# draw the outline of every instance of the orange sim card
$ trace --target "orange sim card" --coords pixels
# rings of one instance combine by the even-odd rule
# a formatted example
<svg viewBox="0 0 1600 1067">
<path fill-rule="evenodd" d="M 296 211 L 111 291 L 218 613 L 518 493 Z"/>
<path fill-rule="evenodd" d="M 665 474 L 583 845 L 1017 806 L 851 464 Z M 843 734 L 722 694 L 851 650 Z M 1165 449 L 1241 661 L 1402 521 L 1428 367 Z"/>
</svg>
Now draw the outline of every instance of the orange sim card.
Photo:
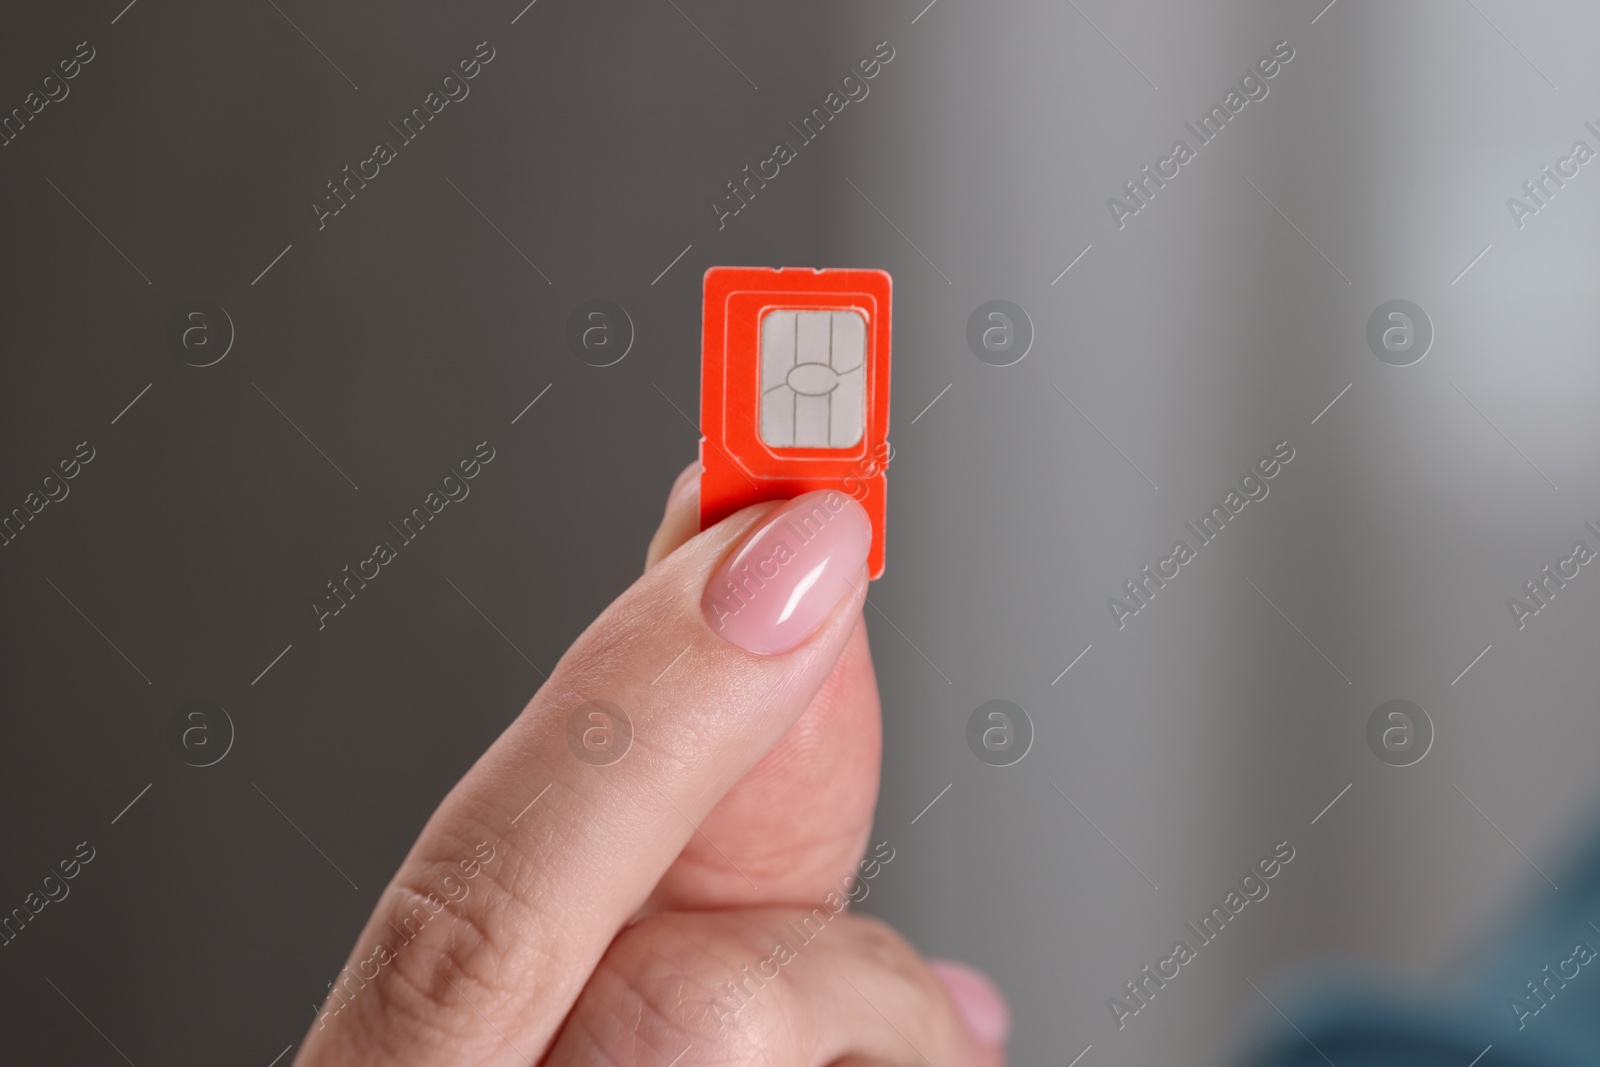
<svg viewBox="0 0 1600 1067">
<path fill-rule="evenodd" d="M 823 489 L 845 491 L 863 505 L 871 520 L 873 537 L 867 566 L 873 579 L 883 575 L 887 464 L 893 453 L 888 443 L 892 280 L 883 270 L 713 267 L 704 276 L 701 418 L 701 526 L 702 530 L 748 505 Z"/>
</svg>

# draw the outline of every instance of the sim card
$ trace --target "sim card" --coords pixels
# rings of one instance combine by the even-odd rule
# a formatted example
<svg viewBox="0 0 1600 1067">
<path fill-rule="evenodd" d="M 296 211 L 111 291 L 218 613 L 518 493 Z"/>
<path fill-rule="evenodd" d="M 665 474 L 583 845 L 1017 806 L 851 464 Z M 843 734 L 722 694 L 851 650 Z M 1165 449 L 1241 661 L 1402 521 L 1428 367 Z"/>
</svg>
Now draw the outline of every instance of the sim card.
<svg viewBox="0 0 1600 1067">
<path fill-rule="evenodd" d="M 873 579 L 884 570 L 885 470 L 892 452 L 888 442 L 892 278 L 883 270 L 712 267 L 704 277 L 701 419 L 701 529 L 749 505 L 831 487 L 854 497 L 867 511 L 874 532 L 867 565 Z"/>
</svg>

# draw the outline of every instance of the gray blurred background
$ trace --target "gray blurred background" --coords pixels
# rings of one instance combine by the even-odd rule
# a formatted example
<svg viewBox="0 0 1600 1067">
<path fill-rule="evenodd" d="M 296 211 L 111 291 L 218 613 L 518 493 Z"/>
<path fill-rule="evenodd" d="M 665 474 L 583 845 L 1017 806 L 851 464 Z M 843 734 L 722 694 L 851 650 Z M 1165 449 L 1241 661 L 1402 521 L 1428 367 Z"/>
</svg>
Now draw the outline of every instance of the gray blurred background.
<svg viewBox="0 0 1600 1067">
<path fill-rule="evenodd" d="M 95 457 L 2 548 L 5 850 L 0 911 L 10 912 L 85 839 L 95 860 L 0 952 L 4 1057 L 12 1062 L 262 1064 L 297 1043 L 377 896 L 435 803 L 519 710 L 571 638 L 636 576 L 671 477 L 696 454 L 701 273 L 711 264 L 882 266 L 896 281 L 888 565 L 867 612 L 886 705 L 886 765 L 877 834 L 898 850 L 868 903 L 930 953 L 968 960 L 997 977 L 1016 1011 L 1015 1063 L 1221 1063 L 1271 1010 L 1263 996 L 1333 958 L 1416 984 L 1440 980 L 1517 904 L 1537 903 L 1596 799 L 1599 581 L 1583 570 L 1520 630 L 1505 603 L 1600 521 L 1596 359 L 1600 165 L 1587 165 L 1519 228 L 1505 202 L 1600 124 L 1600 9 L 1571 0 L 1258 2 L 878 0 L 854 5 L 700 0 L 477 0 L 440 4 L 101 1 L 9 11 L 0 44 L 0 108 L 20 107 L 82 40 L 95 57 L 0 150 L 6 311 L 0 509 L 9 515 L 85 440 Z M 1297 858 L 1181 978 L 1119 1032 L 1107 1003 L 1281 840 Z M 310 603 L 485 438 L 497 457 L 416 543 L 320 632 Z M 895 57 L 797 160 L 720 230 L 707 204 L 883 40 Z M 1106 604 L 1282 441 L 1295 459 L 1122 630 Z M 483 40 L 495 54 L 471 85 L 320 231 L 309 204 Z M 1295 58 L 1122 229 L 1106 206 L 1282 40 Z M 625 307 L 637 337 L 625 360 L 595 368 L 567 349 L 568 314 L 595 297 Z M 968 751 L 967 718 L 995 698 L 1021 706 L 1035 735 L 1025 760 L 995 768 Z M 1424 709 L 1436 737 L 1420 763 L 1393 767 L 1368 748 L 1368 717 L 1393 698 Z M 967 318 L 991 298 L 1021 306 L 1035 337 L 1023 360 L 993 367 L 967 346 Z M 1368 317 L 1393 298 L 1421 306 L 1435 337 L 1421 362 L 1393 367 L 1367 346 Z M 225 308 L 234 337 L 226 356 L 167 338 L 197 299 Z"/>
</svg>

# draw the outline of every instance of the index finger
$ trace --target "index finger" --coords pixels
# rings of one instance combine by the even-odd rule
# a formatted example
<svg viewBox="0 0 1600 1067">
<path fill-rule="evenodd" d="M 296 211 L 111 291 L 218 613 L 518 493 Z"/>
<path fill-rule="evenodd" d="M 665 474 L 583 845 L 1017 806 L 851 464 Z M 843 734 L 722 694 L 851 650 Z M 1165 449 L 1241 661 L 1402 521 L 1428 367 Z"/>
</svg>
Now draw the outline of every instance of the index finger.
<svg viewBox="0 0 1600 1067">
<path fill-rule="evenodd" d="M 526 709 L 447 796 L 386 889 L 303 1047 L 298 1063 L 526 1063 L 541 1056 L 614 934 L 634 915 L 712 806 L 776 742 L 806 707 L 843 649 L 859 615 L 871 529 L 864 511 L 845 494 L 827 491 L 748 510 L 697 536 L 635 583 L 578 638 Z"/>
<path fill-rule="evenodd" d="M 685 911 L 815 901 L 840 888 L 841 872 L 852 871 L 862 857 L 873 822 L 882 747 L 880 702 L 864 618 L 857 626 L 829 676 L 809 706 L 778 743 L 719 801 L 653 892 L 649 910 Z M 650 544 L 646 569 L 670 555 L 699 529 L 698 461 L 681 473 L 669 497 L 659 529 Z"/>
</svg>

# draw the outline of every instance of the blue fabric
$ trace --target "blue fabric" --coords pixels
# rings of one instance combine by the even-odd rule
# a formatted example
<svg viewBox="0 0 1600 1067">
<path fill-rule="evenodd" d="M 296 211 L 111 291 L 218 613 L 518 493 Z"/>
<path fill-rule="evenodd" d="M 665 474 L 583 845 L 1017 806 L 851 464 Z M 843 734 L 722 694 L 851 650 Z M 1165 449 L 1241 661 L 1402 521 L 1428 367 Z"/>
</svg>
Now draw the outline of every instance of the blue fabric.
<svg viewBox="0 0 1600 1067">
<path fill-rule="evenodd" d="M 1535 906 L 1508 928 L 1507 933 L 1464 969 L 1452 992 L 1424 997 L 1346 978 L 1324 979 L 1297 995 L 1272 998 L 1293 1024 L 1278 1020 L 1240 1062 L 1248 1067 L 1391 1067 L 1467 1067 L 1477 1058 L 1475 1067 L 1595 1067 L 1600 1064 L 1600 954 L 1600 902 L 1600 834 L 1596 834 L 1555 879 L 1559 890 L 1543 884 Z"/>
</svg>

